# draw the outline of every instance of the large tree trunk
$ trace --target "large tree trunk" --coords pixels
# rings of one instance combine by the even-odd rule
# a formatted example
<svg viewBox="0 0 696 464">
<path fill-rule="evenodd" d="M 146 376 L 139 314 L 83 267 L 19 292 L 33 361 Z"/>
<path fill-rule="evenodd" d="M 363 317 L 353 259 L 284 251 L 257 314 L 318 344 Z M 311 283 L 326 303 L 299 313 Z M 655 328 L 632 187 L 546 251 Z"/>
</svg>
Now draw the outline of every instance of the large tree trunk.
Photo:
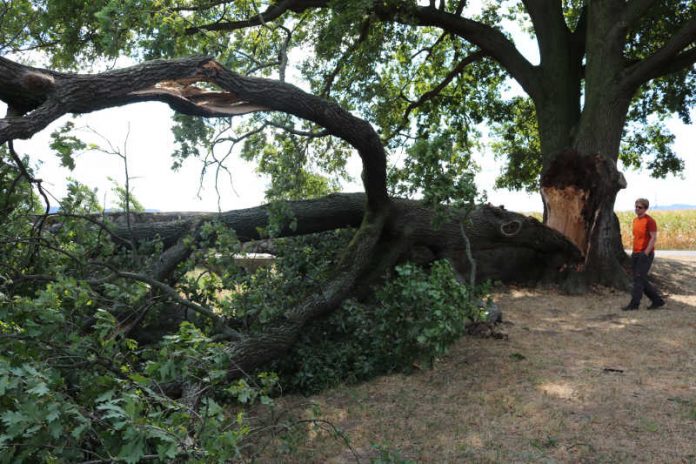
<svg viewBox="0 0 696 464">
<path fill-rule="evenodd" d="M 549 59 L 545 60 L 544 67 L 552 67 L 559 79 L 548 79 L 545 87 L 561 87 L 565 91 L 548 101 L 537 100 L 544 104 L 538 109 L 540 134 L 544 151 L 544 168 L 541 180 L 541 192 L 544 203 L 544 218 L 546 224 L 568 237 L 582 251 L 584 262 L 578 273 L 571 273 L 566 283 L 567 290 L 583 291 L 588 284 L 596 283 L 627 289 L 629 281 L 623 266 L 625 259 L 618 221 L 613 211 L 618 190 L 626 187 L 626 181 L 616 166 L 625 119 L 635 87 L 628 86 L 621 80 L 625 65 L 623 54 L 626 24 L 622 24 L 623 2 L 589 3 L 587 15 L 594 27 L 584 30 L 580 28 L 573 38 L 581 49 L 570 69 L 560 60 L 560 65 Z M 585 83 L 584 105 L 580 113 L 581 102 L 579 93 L 572 93 L 574 100 L 567 100 L 568 84 L 560 84 L 566 80 L 578 83 L 578 90 L 583 78 Z M 585 67 L 581 68 L 582 56 L 586 56 Z M 566 119 L 558 115 L 569 115 Z"/>
<path fill-rule="evenodd" d="M 565 283 L 568 290 L 581 291 L 589 284 L 597 283 L 625 289 L 628 283 L 623 267 L 625 256 L 620 238 L 619 224 L 614 213 L 614 204 L 618 191 L 626 185 L 623 177 L 612 161 L 600 155 L 585 155 L 573 150 L 567 150 L 558 154 L 554 161 L 542 177 L 541 188 L 545 206 L 546 224 L 569 238 L 583 254 L 584 262 L 578 273 L 571 274 Z"/>
<path fill-rule="evenodd" d="M 558 269 L 580 263 L 581 255 L 574 243 L 552 228 L 546 227 L 536 219 L 489 205 L 482 206 L 472 211 L 451 211 L 451 220 L 435 227 L 435 212 L 416 200 L 393 199 L 378 250 L 386 246 L 399 247 L 398 259 L 410 259 L 424 264 L 433 259 L 450 259 L 461 275 L 468 275 L 471 265 L 466 254 L 465 234 L 469 241 L 472 255 L 476 263 L 477 280 L 493 279 L 508 282 L 521 282 L 530 283 L 559 280 Z M 243 242 L 262 239 L 258 232 L 269 224 L 269 208 L 265 205 L 257 207 L 220 213 L 136 213 L 131 215 L 129 227 L 123 213 L 110 214 L 109 219 L 115 223 L 111 228 L 115 237 L 124 242 L 150 240 L 159 236 L 167 247 L 174 244 L 200 221 L 215 219 L 234 229 L 238 238 Z M 302 235 L 349 227 L 359 228 L 365 212 L 366 196 L 362 193 L 331 194 L 319 199 L 287 202 L 287 210 L 291 212 L 294 226 L 282 228 L 277 236 L 284 237 Z"/>
</svg>

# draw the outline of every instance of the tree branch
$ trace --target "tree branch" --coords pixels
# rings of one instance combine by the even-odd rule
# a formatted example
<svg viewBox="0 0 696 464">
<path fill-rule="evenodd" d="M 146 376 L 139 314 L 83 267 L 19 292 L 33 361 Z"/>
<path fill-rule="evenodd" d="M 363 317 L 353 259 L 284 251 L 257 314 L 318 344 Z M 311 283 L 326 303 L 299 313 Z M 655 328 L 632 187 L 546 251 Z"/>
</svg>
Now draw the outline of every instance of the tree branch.
<svg viewBox="0 0 696 464">
<path fill-rule="evenodd" d="M 337 104 L 307 93 L 292 85 L 267 79 L 245 77 L 228 70 L 210 58 L 188 58 L 176 60 L 158 60 L 119 70 L 93 75 L 60 75 L 53 78 L 50 92 L 43 94 L 41 102 L 25 100 L 31 112 L 20 118 L 12 117 L 0 120 L 0 144 L 14 138 L 28 138 L 65 113 L 83 113 L 145 100 L 165 101 L 177 110 L 191 114 L 195 113 L 206 116 L 232 115 L 252 111 L 281 111 L 307 120 L 324 127 L 329 134 L 343 139 L 356 148 L 363 162 L 364 172 L 363 179 L 371 209 L 380 209 L 388 203 L 386 184 L 386 155 L 379 137 L 369 123 L 352 115 Z M 0 57 L 0 77 L 5 71 L 13 73 L 10 79 L 23 76 L 27 68 Z M 208 82 L 218 85 L 224 92 L 208 92 L 193 86 L 197 82 Z M 0 86 L 0 99 L 13 98 Z"/>
<path fill-rule="evenodd" d="M 570 37 L 570 32 L 564 19 L 561 2 L 554 0 L 522 0 L 532 21 L 538 44 L 542 63 L 553 61 L 555 56 L 562 54 L 567 54 L 568 50 L 567 44 Z"/>
<path fill-rule="evenodd" d="M 215 325 L 215 329 L 228 339 L 234 340 L 238 340 L 242 339 L 242 335 L 227 326 L 222 318 L 209 308 L 204 307 L 198 304 L 183 298 L 179 294 L 177 290 L 157 280 L 145 275 L 131 272 L 118 271 L 114 273 L 120 277 L 145 283 L 155 288 L 164 294 L 170 299 L 183 306 L 187 307 L 211 320 Z"/>
<path fill-rule="evenodd" d="M 368 37 L 371 23 L 371 18 L 368 17 L 363 23 L 361 27 L 359 36 L 341 56 L 337 61 L 336 65 L 332 71 L 324 78 L 324 82 L 320 94 L 322 96 L 329 96 L 335 79 L 338 74 L 345 64 L 351 54 L 355 52 L 358 48 Z"/>
<path fill-rule="evenodd" d="M 393 133 L 398 133 L 406 127 L 411 112 L 421 106 L 428 101 L 438 96 L 458 75 L 462 73 L 467 66 L 472 63 L 480 60 L 486 56 L 483 52 L 478 51 L 469 55 L 457 64 L 438 85 L 421 95 L 418 100 L 409 104 L 404 113 L 401 124 L 396 129 Z"/>
<path fill-rule="evenodd" d="M 10 156 L 19 170 L 22 176 L 24 176 L 30 185 L 35 185 L 44 202 L 45 208 L 44 214 L 40 216 L 38 220 L 34 224 L 34 234 L 38 239 L 41 235 L 46 219 L 50 213 L 50 202 L 47 194 L 42 185 L 42 180 L 34 177 L 29 173 L 23 162 L 15 150 L 12 139 L 7 141 L 8 149 Z M 32 246 L 28 260 L 28 264 L 32 266 L 41 249 L 37 246 Z"/>
<path fill-rule="evenodd" d="M 692 64 L 696 61 L 696 54 L 693 49 L 696 45 L 696 16 L 685 23 L 672 37 L 667 43 L 649 57 L 628 67 L 624 72 L 621 84 L 625 88 L 631 90 L 637 89 L 640 85 L 650 80 L 664 75 Z M 690 45 L 692 49 L 687 49 Z"/>
<path fill-rule="evenodd" d="M 571 34 L 571 43 L 576 56 L 583 57 L 585 52 L 587 36 L 588 16 L 588 8 L 586 4 L 582 8 L 575 28 Z"/>
<path fill-rule="evenodd" d="M 268 120 L 265 123 L 265 124 L 282 130 L 291 134 L 303 137 L 314 138 L 319 138 L 324 137 L 328 135 L 328 131 L 324 130 L 316 132 L 314 131 L 304 131 L 296 129 L 293 127 L 284 125 Z"/>
<path fill-rule="evenodd" d="M 480 48 L 484 53 L 497 61 L 523 88 L 532 98 L 540 97 L 541 89 L 536 68 L 523 56 L 511 41 L 507 39 L 501 31 L 485 24 L 434 8 L 427 6 L 406 7 L 401 8 L 397 7 L 385 6 L 380 2 L 375 2 L 374 7 L 380 19 L 408 25 L 437 27 L 463 38 Z"/>
<path fill-rule="evenodd" d="M 237 21 L 217 22 L 188 28 L 185 32 L 190 35 L 202 31 L 232 31 L 252 27 L 259 26 L 267 22 L 277 19 L 289 11 L 300 13 L 312 8 L 321 8 L 328 4 L 328 0 L 281 0 L 271 5 L 263 12 L 255 16 L 245 20 Z"/>
<path fill-rule="evenodd" d="M 396 5 L 375 0 L 372 7 L 377 16 L 382 20 L 417 26 L 432 26 L 437 27 L 463 38 L 479 47 L 483 52 L 492 57 L 518 81 L 528 94 L 534 98 L 540 91 L 535 69 L 507 38 L 498 30 L 490 26 L 460 16 L 463 5 L 458 5 L 456 13 L 450 13 L 432 4 L 428 6 Z M 257 16 L 241 21 L 223 22 L 190 28 L 187 32 L 191 34 L 201 30 L 220 30 L 229 31 L 261 25 L 263 22 L 275 20 L 289 11 L 303 12 L 309 9 L 327 7 L 330 3 L 326 0 L 281 0 Z"/>
<path fill-rule="evenodd" d="M 656 3 L 656 0 L 631 0 L 627 2 L 622 15 L 621 22 L 625 24 L 626 28 L 630 29 L 632 27 L 642 18 L 645 13 L 652 5 Z"/>
</svg>

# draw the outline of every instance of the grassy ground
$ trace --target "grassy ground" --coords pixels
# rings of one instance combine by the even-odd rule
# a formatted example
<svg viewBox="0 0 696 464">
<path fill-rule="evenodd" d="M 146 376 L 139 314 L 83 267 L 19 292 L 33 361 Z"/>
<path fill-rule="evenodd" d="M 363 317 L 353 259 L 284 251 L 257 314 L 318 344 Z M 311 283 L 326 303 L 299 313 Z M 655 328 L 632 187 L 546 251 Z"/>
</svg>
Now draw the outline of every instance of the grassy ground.
<svg viewBox="0 0 696 464">
<path fill-rule="evenodd" d="M 619 308 L 627 302 L 628 294 L 598 287 L 591 295 L 567 296 L 545 289 L 535 290 L 508 288 L 498 290 L 494 298 L 505 314 L 504 339 L 463 337 L 432 370 L 419 370 L 415 374 L 387 376 L 356 386 L 345 386 L 311 397 L 286 396 L 278 400 L 273 419 L 266 417 L 265 422 L 291 417 L 306 421 L 265 443 L 261 462 L 304 463 L 397 462 L 462 463 L 696 463 L 696 283 L 696 260 L 657 258 L 654 271 L 669 296 L 667 310 L 622 312 Z M 333 426 L 344 432 L 337 436 Z"/>
</svg>

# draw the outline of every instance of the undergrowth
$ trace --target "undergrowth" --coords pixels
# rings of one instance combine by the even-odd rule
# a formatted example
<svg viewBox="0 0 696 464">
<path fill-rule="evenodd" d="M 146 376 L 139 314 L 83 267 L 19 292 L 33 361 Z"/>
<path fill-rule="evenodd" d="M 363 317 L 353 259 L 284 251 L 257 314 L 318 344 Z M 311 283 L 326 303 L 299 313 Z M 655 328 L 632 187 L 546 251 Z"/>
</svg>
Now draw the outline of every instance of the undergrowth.
<svg viewBox="0 0 696 464">
<path fill-rule="evenodd" d="M 56 226 L 38 242 L 32 218 L 32 205 L 18 205 L 5 216 L 0 247 L 0 355 L 0 464 L 80 462 L 224 463 L 248 458 L 247 444 L 253 434 L 247 415 L 250 404 L 271 405 L 280 388 L 308 394 L 344 382 L 362 381 L 384 373 L 411 370 L 415 365 L 427 366 L 461 335 L 468 320 L 478 317 L 480 293 L 460 284 L 448 262 L 436 262 L 428 270 L 408 263 L 395 268 L 367 301 L 350 300 L 328 318 L 306 328 L 295 349 L 268 369 L 231 382 L 227 375 L 232 362 L 227 343 L 214 340 L 214 324 L 200 317 L 189 317 L 187 310 L 148 285 L 111 272 L 117 267 L 134 273 L 151 267 L 162 254 L 161 242 L 118 247 L 84 215 L 100 212 L 94 192 L 73 182 Z M 351 230 L 273 241 L 278 258 L 272 266 L 248 273 L 233 262 L 241 246 L 235 235 L 216 222 L 202 225 L 200 243 L 193 244 L 194 252 L 176 271 L 175 294 L 198 305 L 204 305 L 245 333 L 258 332 L 310 293 L 318 291 L 338 260 L 338 253 L 351 236 Z M 12 275 L 25 277 L 14 282 Z"/>
<path fill-rule="evenodd" d="M 343 382 L 353 383 L 391 372 L 408 372 L 416 366 L 430 366 L 433 360 L 447 351 L 448 346 L 461 336 L 468 322 L 479 318 L 483 308 L 477 293 L 458 282 L 454 271 L 448 261 L 437 261 L 427 270 L 412 264 L 397 266 L 392 275 L 368 302 L 349 300 L 328 318 L 308 328 L 288 356 L 274 365 L 285 388 L 304 393 L 313 393 Z"/>
</svg>

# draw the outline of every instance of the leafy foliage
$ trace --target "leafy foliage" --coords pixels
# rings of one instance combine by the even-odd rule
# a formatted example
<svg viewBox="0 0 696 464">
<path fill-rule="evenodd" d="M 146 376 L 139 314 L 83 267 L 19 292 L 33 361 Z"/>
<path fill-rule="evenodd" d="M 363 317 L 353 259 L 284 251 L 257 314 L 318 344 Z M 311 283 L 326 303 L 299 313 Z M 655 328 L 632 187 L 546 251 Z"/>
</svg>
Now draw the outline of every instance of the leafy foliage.
<svg viewBox="0 0 696 464">
<path fill-rule="evenodd" d="M 67 462 L 107 459 L 129 462 L 170 462 L 183 459 L 192 462 L 227 462 L 240 456 L 241 442 L 249 433 L 242 410 L 230 409 L 229 404 L 247 404 L 258 401 L 270 404 L 269 396 L 277 380 L 273 374 L 261 374 L 252 383 L 231 383 L 225 378 L 230 359 L 222 343 L 213 342 L 202 330 L 186 322 L 155 344 L 142 346 L 128 335 L 128 319 L 149 310 L 148 286 L 127 280 L 98 278 L 98 268 L 147 266 L 146 249 L 116 249 L 103 231 L 84 219 L 99 209 L 92 190 L 73 182 L 61 207 L 60 225 L 42 239 L 50 246 L 32 247 L 32 225 L 21 203 L 16 205 L 3 225 L 2 248 L 3 271 L 0 286 L 0 463 Z M 210 393 L 202 395 L 198 404 L 189 404 L 166 392 L 183 381 Z M 24 281 L 12 281 L 13 276 L 27 276 Z M 40 259 L 31 258 L 40 252 Z"/>
<path fill-rule="evenodd" d="M 470 205 L 475 202 L 477 194 L 474 178 L 477 168 L 469 158 L 458 153 L 454 134 L 446 133 L 439 136 L 433 137 L 429 140 L 418 140 L 408 150 L 409 155 L 402 168 L 391 170 L 390 179 L 395 194 L 403 196 L 411 196 L 416 193 L 421 194 L 425 204 L 432 206 L 453 206 Z"/>
<path fill-rule="evenodd" d="M 74 170 L 75 166 L 74 156 L 75 152 L 87 148 L 87 144 L 86 144 L 75 136 L 69 133 L 74 129 L 74 123 L 71 120 L 62 127 L 51 134 L 52 140 L 49 147 L 54 150 L 61 161 L 61 165 L 70 169 L 70 170 Z"/>
<path fill-rule="evenodd" d="M 670 174 L 678 173 L 684 170 L 684 161 L 678 157 L 672 149 L 672 144 L 675 138 L 662 123 L 639 125 L 630 127 L 635 130 L 628 137 L 619 158 L 624 165 L 636 169 L 647 168 L 653 177 L 663 178 Z"/>
<path fill-rule="evenodd" d="M 299 345 L 273 369 L 231 382 L 227 377 L 232 360 L 224 339 L 238 334 L 215 332 L 221 321 L 246 334 L 259 334 L 308 294 L 317 293 L 338 261 L 337 250 L 351 239 L 351 230 L 274 242 L 275 264 L 252 272 L 237 265 L 235 255 L 247 251 L 221 222 L 205 222 L 165 253 L 163 242 L 135 243 L 128 235 L 112 237 L 112 223 L 94 224 L 103 211 L 92 189 L 71 181 L 59 215 L 36 216 L 42 207 L 25 174 L 19 175 L 6 147 L 0 147 L 1 218 L 0 244 L 0 462 L 77 462 L 81 461 L 226 462 L 239 459 L 250 432 L 245 407 L 254 402 L 269 404 L 277 384 L 303 393 L 434 362 L 480 313 L 485 290 L 463 287 L 447 262 L 435 262 L 429 270 L 403 263 L 364 300 L 349 300 L 339 311 L 302 333 Z M 475 15 L 459 10 L 466 2 L 384 1 L 329 1 L 322 9 L 300 4 L 279 17 L 244 22 L 283 2 L 254 1 L 206 2 L 163 0 L 17 0 L 0 5 L 0 52 L 34 58 L 33 50 L 47 52 L 54 67 L 83 70 L 121 56 L 136 60 L 212 54 L 224 65 L 243 74 L 303 79 L 308 89 L 364 117 L 375 127 L 391 154 L 390 189 L 395 194 L 423 197 L 430 206 L 468 206 L 477 199 L 471 153 L 478 148 L 481 124 L 490 124 L 494 153 L 509 160 L 497 186 L 533 190 L 542 169 L 542 143 L 560 134 L 539 133 L 539 113 L 554 101 L 556 114 L 571 115 L 558 139 L 572 145 L 585 102 L 600 93 L 581 70 L 595 41 L 572 39 L 573 47 L 556 55 L 573 56 L 578 72 L 573 76 L 544 60 L 529 73 L 545 82 L 533 101 L 510 92 L 510 62 L 465 39 L 460 30 L 442 30 L 415 15 L 421 7 L 446 13 L 451 20 L 466 14 L 466 25 L 502 44 L 510 21 L 532 35 L 534 30 L 525 9 L 532 4 L 484 3 Z M 312 198 L 337 190 L 352 150 L 312 125 L 287 116 L 255 114 L 236 123 L 175 116 L 175 169 L 194 156 L 220 173 L 232 153 L 257 162 L 260 172 L 271 175 L 268 200 Z M 683 169 L 662 121 L 673 113 L 688 122 L 695 98 L 694 67 L 684 66 L 644 84 L 633 97 L 621 159 L 627 167 L 645 166 L 659 177 Z M 657 51 L 696 14 L 694 1 L 668 0 L 652 3 L 643 16 L 628 24 L 621 63 L 633 63 Z M 74 168 L 76 152 L 89 148 L 68 123 L 53 133 L 51 145 L 65 167 Z M 562 15 L 571 30 L 584 31 L 587 1 L 562 1 Z M 271 206 L 271 219 L 263 234 L 274 238 L 282 227 L 298 225 L 281 200 Z M 188 254 L 160 281 L 149 279 L 142 270 L 156 271 L 166 264 L 166 254 L 181 247 Z M 121 211 L 143 210 L 126 187 L 114 186 Z M 575 80 L 577 95 L 563 96 L 556 75 Z M 386 449 L 380 457 L 382 463 L 400 460 Z M 618 76 L 601 76 L 599 87 Z M 296 69 L 288 65 L 291 58 L 300 58 Z"/>
<path fill-rule="evenodd" d="M 448 346 L 461 336 L 468 322 L 479 318 L 483 309 L 478 305 L 481 290 L 472 290 L 459 283 L 451 266 L 447 261 L 437 261 L 428 272 L 412 263 L 396 267 L 394 273 L 376 293 L 374 300 L 369 302 L 347 301 L 340 310 L 305 332 L 286 360 L 277 363 L 282 382 L 288 387 L 304 392 L 314 392 L 344 382 L 362 381 L 380 374 L 409 371 L 418 363 L 429 365 L 438 357 L 446 353 Z"/>
<path fill-rule="evenodd" d="M 55 65 L 66 67 L 83 66 L 97 58 L 124 55 L 138 59 L 166 58 L 198 54 L 214 56 L 225 65 L 242 73 L 283 78 L 292 75 L 303 78 L 312 92 L 323 95 L 362 115 L 377 127 L 387 145 L 398 153 L 392 164 L 400 166 L 399 151 L 417 165 L 418 145 L 452 139 L 452 157 L 466 160 L 477 144 L 481 122 L 492 126 L 493 152 L 509 161 L 496 186 L 533 191 L 543 162 L 538 140 L 552 135 L 539 134 L 532 105 L 510 90 L 510 80 L 501 64 L 489 58 L 474 57 L 480 49 L 451 30 L 445 31 L 415 19 L 415 10 L 425 2 L 330 1 L 322 8 L 295 6 L 276 19 L 244 23 L 276 3 L 248 1 L 199 3 L 189 2 L 127 0 L 39 2 L 17 1 L 3 7 L 1 45 L 12 52 L 38 48 L 49 53 Z M 273 199 L 334 190 L 340 172 L 321 169 L 313 153 L 334 154 L 333 159 L 346 159 L 346 148 L 326 148 L 322 138 L 298 141 L 297 137 L 281 132 L 277 139 L 253 142 L 261 171 L 270 174 L 274 181 L 267 198 Z M 693 1 L 667 0 L 653 4 L 628 26 L 622 57 L 627 64 L 645 59 L 665 45 L 696 13 Z M 643 125 L 649 118 L 677 115 L 688 123 L 695 96 L 693 67 L 686 66 L 644 84 L 634 96 L 628 120 Z M 526 6 L 518 2 L 490 2 L 460 11 L 461 2 L 441 2 L 441 10 L 500 31 L 507 38 L 517 29 L 536 39 Z M 175 166 L 190 156 L 204 157 L 216 144 L 210 139 L 227 125 L 177 116 Z M 623 140 L 629 157 L 646 156 L 658 161 L 644 164 L 659 177 L 682 170 L 682 163 L 669 153 L 669 142 L 650 131 L 631 137 L 631 131 Z M 562 1 L 561 12 L 569 30 L 584 33 L 588 18 L 586 1 Z M 246 134 L 261 129 L 266 122 L 251 117 L 249 125 L 239 130 Z M 579 96 L 564 112 L 580 115 L 584 103 Z M 568 145 L 574 143 L 570 126 L 566 137 Z M 544 78 L 554 87 L 552 72 Z M 579 90 L 585 78 L 577 75 Z"/>
<path fill-rule="evenodd" d="M 500 113 L 503 117 L 498 119 L 492 129 L 492 133 L 495 137 L 492 147 L 497 159 L 507 157 L 508 161 L 503 173 L 496 181 L 496 187 L 517 190 L 536 191 L 542 170 L 542 154 L 536 119 L 536 113 L 533 103 L 530 99 L 518 97 L 503 105 Z"/>
</svg>

